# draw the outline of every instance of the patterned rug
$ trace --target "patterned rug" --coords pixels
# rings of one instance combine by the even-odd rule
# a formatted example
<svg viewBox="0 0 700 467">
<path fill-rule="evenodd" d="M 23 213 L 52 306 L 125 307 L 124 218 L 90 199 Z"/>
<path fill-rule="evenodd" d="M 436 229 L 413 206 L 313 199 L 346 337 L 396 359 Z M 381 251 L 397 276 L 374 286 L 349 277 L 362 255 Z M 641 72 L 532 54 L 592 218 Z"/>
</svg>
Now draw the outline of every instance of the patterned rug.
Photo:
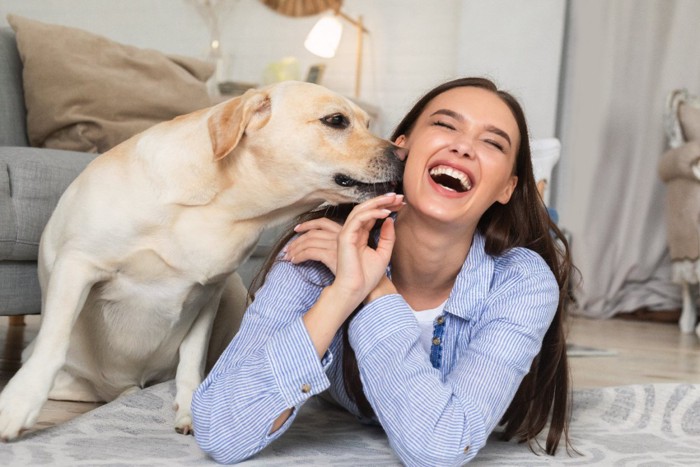
<svg viewBox="0 0 700 467">
<path fill-rule="evenodd" d="M 558 465 L 649 466 L 699 465 L 700 451 L 700 390 L 698 386 L 687 384 L 650 384 L 575 391 L 571 435 L 574 448 L 581 454 L 569 456 L 564 450 L 555 457 L 534 454 L 525 445 L 503 442 L 493 438 L 474 460 L 472 465 L 523 466 Z M 216 465 L 197 448 L 193 437 L 176 434 L 172 428 L 174 383 L 168 382 L 146 389 L 103 406 L 61 425 L 28 435 L 16 442 L 0 445 L 0 464 L 12 466 L 137 466 Z M 294 424 L 286 434 L 261 453 L 243 464 L 247 466 L 279 466 L 300 465 L 339 466 L 400 465 L 397 457 L 393 454 L 381 429 L 360 425 L 353 417 L 315 397 L 305 405 Z"/>
</svg>

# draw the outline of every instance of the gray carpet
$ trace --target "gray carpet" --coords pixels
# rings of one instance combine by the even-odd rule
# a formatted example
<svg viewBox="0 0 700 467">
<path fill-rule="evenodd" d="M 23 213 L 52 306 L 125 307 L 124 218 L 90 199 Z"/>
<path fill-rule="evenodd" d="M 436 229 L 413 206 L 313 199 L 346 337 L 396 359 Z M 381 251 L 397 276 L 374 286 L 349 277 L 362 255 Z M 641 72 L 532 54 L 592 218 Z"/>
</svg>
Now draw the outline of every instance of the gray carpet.
<svg viewBox="0 0 700 467">
<path fill-rule="evenodd" d="M 549 465 L 648 466 L 700 465 L 700 387 L 688 384 L 650 384 L 575 391 L 571 435 L 574 447 L 582 454 L 570 456 L 563 451 L 555 458 L 533 454 L 526 446 L 492 439 L 474 460 L 472 465 L 531 466 Z M 16 442 L 0 445 L 0 464 L 14 466 L 38 465 L 57 466 L 138 466 L 215 465 L 197 447 L 192 436 L 177 435 L 172 428 L 174 383 L 169 381 L 105 405 L 62 425 L 31 434 Z M 295 423 L 283 437 L 243 465 L 287 466 L 291 465 L 360 466 L 399 465 L 381 429 L 359 425 L 352 416 L 316 398 L 305 405 Z"/>
</svg>

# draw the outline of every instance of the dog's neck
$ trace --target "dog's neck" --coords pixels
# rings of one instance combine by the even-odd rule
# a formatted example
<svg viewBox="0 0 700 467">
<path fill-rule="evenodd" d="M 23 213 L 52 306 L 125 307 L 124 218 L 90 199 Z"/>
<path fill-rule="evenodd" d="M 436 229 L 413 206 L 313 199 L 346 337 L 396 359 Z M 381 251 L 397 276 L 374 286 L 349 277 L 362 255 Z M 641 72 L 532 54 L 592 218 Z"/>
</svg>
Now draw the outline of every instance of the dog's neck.
<svg viewBox="0 0 700 467">
<path fill-rule="evenodd" d="M 288 221 L 321 205 L 324 201 L 322 194 L 316 192 L 310 193 L 300 191 L 300 187 L 293 184 L 283 182 L 284 176 L 278 175 L 274 178 L 259 167 L 255 160 L 257 156 L 250 149 L 246 150 L 244 144 L 241 153 L 232 155 L 233 162 L 221 161 L 221 169 L 227 172 L 227 185 L 221 187 L 212 202 L 225 206 L 234 221 L 256 221 L 265 226 L 277 225 Z M 290 177 L 299 175 L 291 173 Z M 309 188 L 304 186 L 302 190 Z"/>
</svg>

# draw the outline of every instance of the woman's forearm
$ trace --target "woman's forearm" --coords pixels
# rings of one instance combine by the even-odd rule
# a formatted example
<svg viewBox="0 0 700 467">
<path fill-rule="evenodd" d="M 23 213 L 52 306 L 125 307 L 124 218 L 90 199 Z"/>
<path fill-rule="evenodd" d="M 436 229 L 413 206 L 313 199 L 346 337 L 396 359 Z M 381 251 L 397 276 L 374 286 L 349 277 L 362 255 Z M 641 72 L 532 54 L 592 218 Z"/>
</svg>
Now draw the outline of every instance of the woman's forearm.
<svg viewBox="0 0 700 467">
<path fill-rule="evenodd" d="M 303 317 L 303 322 L 310 337 L 319 358 L 322 358 L 328 349 L 334 337 L 347 318 L 360 303 L 360 299 L 354 298 L 348 294 L 335 288 L 332 285 L 325 288 L 320 295 L 319 299 L 309 310 Z"/>
<path fill-rule="evenodd" d="M 286 410 L 274 421 L 274 422 L 271 429 L 269 434 L 273 434 L 274 433 L 281 427 L 282 427 L 292 414 L 293 413 L 293 409 L 291 408 Z"/>
<path fill-rule="evenodd" d="M 380 280 L 378 284 L 370 293 L 364 300 L 364 304 L 367 304 L 383 296 L 388 295 L 394 294 L 398 293 L 396 288 L 393 283 L 389 278 L 385 276 Z"/>
<path fill-rule="evenodd" d="M 195 393 L 192 406 L 197 442 L 203 450 L 222 463 L 238 462 L 258 452 L 281 435 L 298 409 L 310 398 L 328 388 L 330 383 L 325 373 L 326 369 L 319 359 L 300 317 L 289 323 L 285 323 L 273 333 L 264 331 L 273 327 L 272 323 L 267 322 L 265 328 L 254 323 L 255 317 L 248 322 Z M 262 342 L 262 347 L 253 349 L 255 342 Z"/>
</svg>

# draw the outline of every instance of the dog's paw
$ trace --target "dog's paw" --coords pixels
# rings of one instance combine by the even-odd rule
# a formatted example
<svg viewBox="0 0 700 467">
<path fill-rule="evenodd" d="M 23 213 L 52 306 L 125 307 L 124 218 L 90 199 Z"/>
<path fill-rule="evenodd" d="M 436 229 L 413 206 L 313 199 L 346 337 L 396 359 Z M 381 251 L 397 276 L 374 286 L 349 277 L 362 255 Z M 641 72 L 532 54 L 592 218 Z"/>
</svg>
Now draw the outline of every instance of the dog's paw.
<svg viewBox="0 0 700 467">
<path fill-rule="evenodd" d="M 187 435 L 194 433 L 192 422 L 191 404 L 193 392 L 193 389 L 189 389 L 189 386 L 184 388 L 179 388 L 176 393 L 173 403 L 173 407 L 175 411 L 175 429 L 178 433 Z"/>
<path fill-rule="evenodd" d="M 176 418 L 175 427 L 176 432 L 186 435 L 193 434 L 194 432 L 192 425 L 192 421 L 190 413 L 180 415 L 179 412 Z"/>
<path fill-rule="evenodd" d="M 19 384 L 13 384 L 14 380 L 11 380 L 6 387 L 0 396 L 0 438 L 3 441 L 10 441 L 16 439 L 22 431 L 32 427 L 36 421 L 44 401 L 40 394 L 36 394 L 36 392 Z"/>
</svg>

